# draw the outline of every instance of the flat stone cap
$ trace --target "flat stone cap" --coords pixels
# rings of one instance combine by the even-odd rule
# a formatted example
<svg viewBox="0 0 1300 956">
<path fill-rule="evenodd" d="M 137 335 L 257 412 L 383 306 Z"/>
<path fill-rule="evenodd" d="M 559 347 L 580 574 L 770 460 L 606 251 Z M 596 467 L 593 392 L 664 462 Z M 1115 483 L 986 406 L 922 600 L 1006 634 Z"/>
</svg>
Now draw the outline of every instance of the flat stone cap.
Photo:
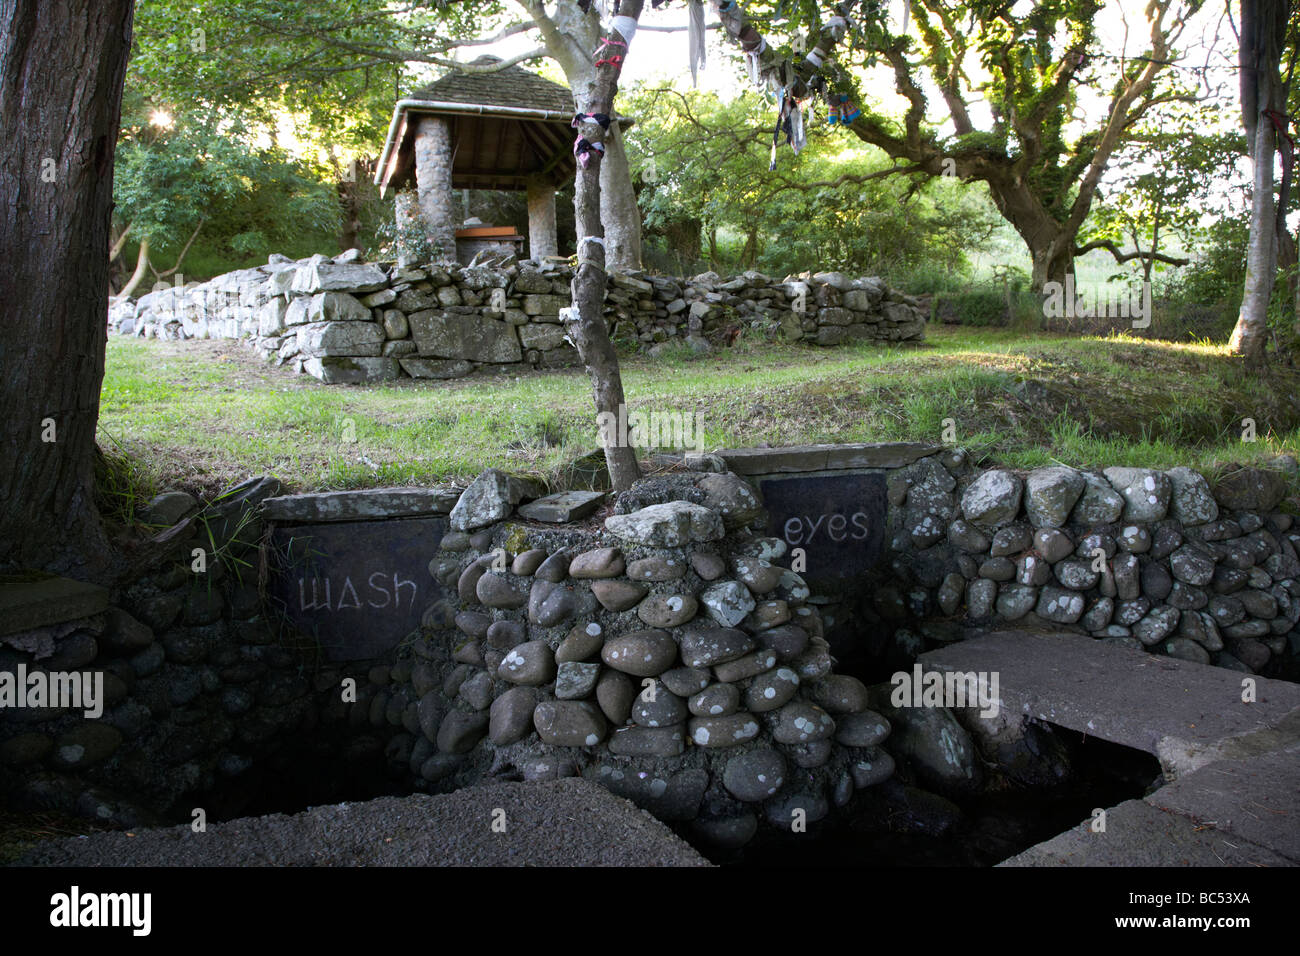
<svg viewBox="0 0 1300 956">
<path fill-rule="evenodd" d="M 0 581 L 0 635 L 6 635 L 80 619 L 100 613 L 107 609 L 109 601 L 108 589 L 96 585 L 56 576 L 49 576 L 29 581 Z"/>
<path fill-rule="evenodd" d="M 716 452 L 734 473 L 744 475 L 766 475 L 782 473 L 905 467 L 917 460 L 942 450 L 944 446 L 926 443 L 898 442 L 894 443 L 863 443 L 787 446 L 775 448 L 724 449 Z"/>
<path fill-rule="evenodd" d="M 448 514 L 460 496 L 460 490 L 448 485 L 429 488 L 384 488 L 282 496 L 265 499 L 262 506 L 262 516 L 269 520 L 285 522 L 316 522 L 351 521 Z"/>
</svg>

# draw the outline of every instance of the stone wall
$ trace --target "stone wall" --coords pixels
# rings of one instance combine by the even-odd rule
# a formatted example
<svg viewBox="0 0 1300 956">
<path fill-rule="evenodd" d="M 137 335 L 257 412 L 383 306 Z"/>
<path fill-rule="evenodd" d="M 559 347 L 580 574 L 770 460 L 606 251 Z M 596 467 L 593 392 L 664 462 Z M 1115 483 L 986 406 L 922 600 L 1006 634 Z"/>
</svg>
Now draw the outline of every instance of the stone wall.
<svg viewBox="0 0 1300 956">
<path fill-rule="evenodd" d="M 230 273 L 188 288 L 159 290 L 109 308 L 109 328 L 117 333 L 166 339 L 243 338 L 269 360 L 330 383 L 384 381 L 403 376 L 444 379 L 464 376 L 479 368 L 518 366 L 549 368 L 577 365 L 578 357 L 561 324 L 561 311 L 569 306 L 572 270 L 562 259 L 518 262 L 509 258 L 483 266 L 366 264 L 344 256 L 296 261 L 273 255 L 268 265 Z M 923 337 L 926 312 L 916 299 L 888 289 L 881 280 L 826 273 L 776 280 L 751 271 L 726 280 L 710 272 L 687 279 L 632 273 L 612 275 L 605 313 L 616 342 L 649 347 L 676 340 L 702 351 L 746 328 L 782 340 L 828 346 L 861 340 L 910 341 Z"/>
<path fill-rule="evenodd" d="M 261 597 L 268 515 L 282 521 L 382 519 L 385 497 L 372 491 L 283 498 L 274 479 L 253 479 L 201 510 L 183 493 L 161 495 L 144 516 L 163 530 L 108 601 L 77 619 L 0 636 L 0 671 L 102 671 L 108 704 L 100 719 L 50 708 L 0 712 L 0 790 L 17 803 L 56 807 L 125 826 L 205 808 L 236 811 L 269 780 L 298 778 L 306 767 L 418 789 L 444 790 L 492 778 L 536 780 L 581 774 L 722 846 L 743 844 L 764 824 L 788 830 L 796 809 L 813 822 L 900 772 L 905 780 L 952 777 L 951 758 L 924 742 L 942 725 L 965 741 L 951 715 L 898 709 L 835 662 L 859 653 L 901 661 L 984 627 L 1037 625 L 1222 667 L 1285 676 L 1300 650 L 1300 538 L 1285 501 L 1297 464 L 1283 457 L 1273 470 L 1236 469 L 1208 480 L 1194 471 L 1115 468 L 1098 475 L 1055 466 L 1023 473 L 975 469 L 959 448 L 863 445 L 841 461 L 885 477 L 885 542 L 873 569 L 836 589 L 814 590 L 791 566 L 795 548 L 772 529 L 756 479 L 734 473 L 799 462 L 783 449 L 702 456 L 676 471 L 645 479 L 594 518 L 556 505 L 530 482 L 489 471 L 465 488 L 399 496 L 402 516 L 436 516 L 448 529 L 429 551 L 427 575 L 442 588 L 415 632 L 378 658 L 332 661 L 309 635 L 288 629 Z M 974 746 L 966 739 L 963 775 L 975 774 Z M 824 470 L 834 465 L 824 451 L 805 456 Z"/>
<path fill-rule="evenodd" d="M 899 467 L 880 469 L 887 479 L 888 511 L 885 550 L 867 588 L 818 597 L 829 630 L 844 622 L 868 637 L 869 653 L 907 659 L 940 644 L 960 639 L 972 628 L 1024 626 L 1068 631 L 1207 664 L 1282 677 L 1279 666 L 1300 656 L 1300 530 L 1294 527 L 1292 492 L 1300 472 L 1294 458 L 1282 456 L 1268 469 L 1231 468 L 1211 480 L 1189 469 L 1110 468 L 1095 474 L 1057 465 L 1025 472 L 973 469 L 960 449 L 941 449 Z"/>
</svg>

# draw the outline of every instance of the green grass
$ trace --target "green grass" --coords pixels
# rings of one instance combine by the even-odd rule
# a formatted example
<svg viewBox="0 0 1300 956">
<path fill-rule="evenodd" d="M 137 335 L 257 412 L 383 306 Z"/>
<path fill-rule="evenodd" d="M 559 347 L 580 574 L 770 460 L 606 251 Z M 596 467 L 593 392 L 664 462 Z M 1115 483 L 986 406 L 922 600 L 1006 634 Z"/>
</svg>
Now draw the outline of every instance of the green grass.
<svg viewBox="0 0 1300 956">
<path fill-rule="evenodd" d="M 829 442 L 912 440 L 940 441 L 947 418 L 953 420 L 957 441 L 980 461 L 1025 468 L 1058 461 L 1080 467 L 1184 464 L 1210 470 L 1219 463 L 1256 461 L 1300 450 L 1300 374 L 1282 367 L 1257 375 L 1242 368 L 1221 345 L 1174 343 L 1118 336 L 1102 339 L 1017 333 L 1009 330 L 931 327 L 926 344 L 822 349 L 751 342 L 702 357 L 623 358 L 624 383 L 632 409 L 701 413 L 708 448 Z M 240 344 L 210 342 L 168 343 L 111 337 L 103 392 L 101 444 L 135 463 L 127 488 L 182 487 L 208 495 L 253 474 L 273 474 L 297 490 L 429 483 L 472 476 L 485 467 L 502 467 L 557 482 L 567 463 L 598 446 L 589 383 L 584 370 L 475 376 L 453 382 L 399 382 L 366 387 L 325 387 L 308 377 L 265 366 Z M 1241 419 L 1255 418 L 1258 441 L 1241 442 Z"/>
</svg>

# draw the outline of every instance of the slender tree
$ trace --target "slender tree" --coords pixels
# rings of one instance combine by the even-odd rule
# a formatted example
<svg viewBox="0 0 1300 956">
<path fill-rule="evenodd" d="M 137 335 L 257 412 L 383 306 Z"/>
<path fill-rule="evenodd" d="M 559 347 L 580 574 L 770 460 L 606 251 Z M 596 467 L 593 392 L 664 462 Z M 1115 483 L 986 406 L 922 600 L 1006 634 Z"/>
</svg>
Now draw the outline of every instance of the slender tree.
<svg viewBox="0 0 1300 956">
<path fill-rule="evenodd" d="M 1251 221 L 1247 249 L 1246 274 L 1242 304 L 1230 342 L 1231 352 L 1254 364 L 1262 360 L 1267 342 L 1268 308 L 1276 278 L 1280 241 L 1286 234 L 1285 217 L 1289 187 L 1290 163 L 1286 164 L 1280 198 L 1275 196 L 1274 162 L 1281 137 L 1287 135 L 1288 120 L 1284 114 L 1290 76 L 1280 77 L 1283 42 L 1291 12 L 1290 0 L 1241 0 L 1239 60 L 1242 116 L 1253 169 Z"/>
</svg>

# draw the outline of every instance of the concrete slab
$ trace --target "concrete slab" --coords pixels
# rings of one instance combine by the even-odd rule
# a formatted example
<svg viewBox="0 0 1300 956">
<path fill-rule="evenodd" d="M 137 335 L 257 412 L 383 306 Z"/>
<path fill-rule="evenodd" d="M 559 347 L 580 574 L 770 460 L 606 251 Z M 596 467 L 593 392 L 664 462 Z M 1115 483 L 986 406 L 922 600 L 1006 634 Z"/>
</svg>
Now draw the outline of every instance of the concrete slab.
<svg viewBox="0 0 1300 956">
<path fill-rule="evenodd" d="M 768 475 L 784 473 L 903 467 L 921 458 L 942 450 L 944 446 L 926 443 L 900 442 L 896 443 L 865 443 L 789 446 L 774 448 L 723 449 L 714 453 L 724 459 L 733 472 L 743 475 Z"/>
<path fill-rule="evenodd" d="M 1176 813 L 1237 843 L 1245 841 L 1268 848 L 1291 861 L 1293 865 L 1300 864 L 1300 742 L 1293 742 L 1284 748 L 1250 757 L 1217 761 L 1159 789 L 1145 798 L 1147 804 L 1167 812 Z"/>
<path fill-rule="evenodd" d="M 1202 826 L 1188 817 L 1163 811 L 1140 800 L 1130 800 L 1106 811 L 1105 832 L 1092 832 L 1090 819 L 997 865 L 1008 867 L 1034 866 L 1155 867 L 1291 866 L 1293 862 L 1263 846 Z"/>
<path fill-rule="evenodd" d="M 1159 756 L 1169 778 L 1188 773 L 1221 756 L 1224 740 L 1281 726 L 1300 708 L 1300 685 L 1101 643 L 1084 635 L 1022 631 L 999 631 L 936 649 L 918 658 L 927 670 L 998 672 L 1001 706 L 1074 730 Z M 1256 701 L 1243 703 L 1243 678 L 1254 680 Z"/>
<path fill-rule="evenodd" d="M 436 486 L 431 488 L 385 488 L 282 496 L 269 498 L 262 503 L 262 516 L 270 520 L 285 522 L 323 522 L 369 520 L 388 518 L 447 515 L 458 499 L 461 491 L 451 486 Z"/>
<path fill-rule="evenodd" d="M 75 620 L 100 613 L 107 609 L 109 602 L 109 591 L 103 587 L 62 577 L 51 576 L 39 580 L 0 583 L 0 635 L 12 634 Z"/>
<path fill-rule="evenodd" d="M 448 794 L 390 798 L 313 808 L 292 816 L 278 814 L 209 825 L 203 834 L 192 833 L 189 825 L 121 833 L 107 832 L 41 843 L 18 861 L 19 865 L 72 866 L 571 866 L 709 866 L 708 862 L 655 817 L 581 777 L 540 783 L 503 783 L 468 788 Z"/>
</svg>

